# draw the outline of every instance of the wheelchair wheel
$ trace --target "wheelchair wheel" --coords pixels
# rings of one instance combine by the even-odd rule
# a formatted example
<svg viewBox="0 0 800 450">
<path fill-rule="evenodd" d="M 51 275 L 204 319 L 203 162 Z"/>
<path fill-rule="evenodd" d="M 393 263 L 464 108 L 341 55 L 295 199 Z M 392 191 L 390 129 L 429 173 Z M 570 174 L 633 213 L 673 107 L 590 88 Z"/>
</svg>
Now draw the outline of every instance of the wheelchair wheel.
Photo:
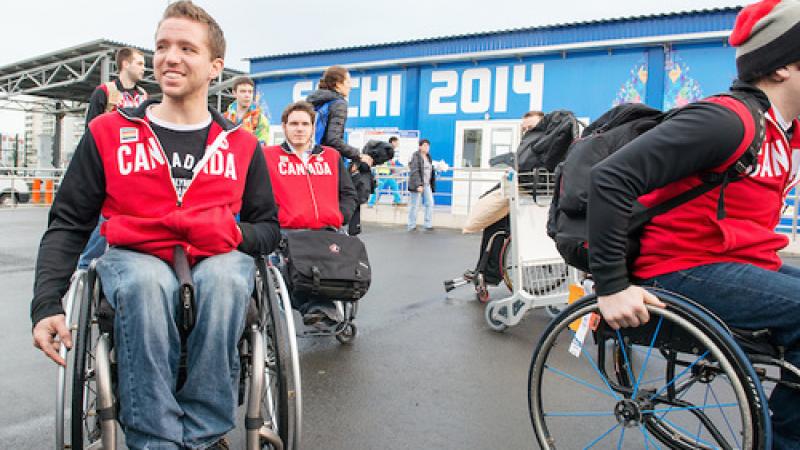
<svg viewBox="0 0 800 450">
<path fill-rule="evenodd" d="M 115 420 L 113 408 L 102 408 L 103 404 L 112 405 L 107 342 L 100 332 L 94 316 L 96 312 L 100 286 L 96 279 L 94 271 L 90 270 L 87 276 L 79 308 L 74 351 L 70 418 L 71 448 L 77 450 L 93 448 L 113 449 L 115 444 Z M 106 426 L 104 431 L 104 424 L 110 421 Z M 98 355 L 99 350 L 103 355 Z"/>
<path fill-rule="evenodd" d="M 616 448 L 734 449 L 770 449 L 771 439 L 766 401 L 757 376 L 746 357 L 721 324 L 685 299 L 663 291 L 654 291 L 668 306 L 664 309 L 649 307 L 651 319 L 646 325 L 633 329 L 613 330 L 600 319 L 595 296 L 589 296 L 571 305 L 547 327 L 534 353 L 529 374 L 529 411 L 537 440 L 543 449 L 570 448 Z"/>
<path fill-rule="evenodd" d="M 74 370 L 74 356 L 76 351 L 68 351 L 66 347 L 61 346 L 59 354 L 67 362 L 66 367 L 58 366 L 56 409 L 56 437 L 57 449 L 70 448 L 72 443 L 70 437 L 65 431 L 71 430 L 71 396 L 72 388 L 71 377 Z M 78 270 L 73 275 L 69 289 L 64 298 L 65 320 L 68 327 L 72 330 L 78 326 L 75 322 L 83 299 L 86 279 L 86 270 Z"/>
<path fill-rule="evenodd" d="M 347 323 L 340 332 L 338 332 L 335 336 L 338 341 L 343 344 L 350 344 L 355 338 L 357 334 L 357 327 L 352 323 Z"/>
<path fill-rule="evenodd" d="M 262 277 L 262 300 L 261 311 L 262 325 L 258 335 L 261 340 L 254 348 L 254 358 L 257 358 L 256 347 L 261 347 L 265 363 L 253 365 L 255 372 L 259 366 L 263 367 L 263 386 L 261 390 L 259 404 L 260 416 L 264 422 L 259 432 L 260 436 L 259 448 L 268 449 L 281 448 L 291 450 L 299 448 L 301 405 L 299 365 L 294 330 L 288 294 L 278 269 L 261 267 L 260 272 L 267 275 Z M 276 445 L 272 431 L 278 435 L 281 445 Z"/>
</svg>

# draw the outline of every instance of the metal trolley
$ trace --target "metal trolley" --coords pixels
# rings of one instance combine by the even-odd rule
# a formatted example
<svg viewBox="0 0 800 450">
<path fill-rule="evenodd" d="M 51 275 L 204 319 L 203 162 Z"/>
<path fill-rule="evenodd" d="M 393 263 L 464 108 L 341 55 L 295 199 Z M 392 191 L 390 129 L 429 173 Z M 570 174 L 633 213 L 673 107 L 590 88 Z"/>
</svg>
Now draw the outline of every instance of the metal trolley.
<svg viewBox="0 0 800 450">
<path fill-rule="evenodd" d="M 510 202 L 509 214 L 511 235 L 510 242 L 510 252 L 504 252 L 503 275 L 512 293 L 510 297 L 489 301 L 485 308 L 485 317 L 488 324 L 494 331 L 502 331 L 519 323 L 527 311 L 534 308 L 545 308 L 554 317 L 568 302 L 570 284 L 578 283 L 579 272 L 566 264 L 558 252 L 553 241 L 547 236 L 546 225 L 549 206 L 554 184 L 552 173 L 542 169 L 531 172 L 519 173 L 512 169 L 507 169 L 502 186 Z"/>
</svg>

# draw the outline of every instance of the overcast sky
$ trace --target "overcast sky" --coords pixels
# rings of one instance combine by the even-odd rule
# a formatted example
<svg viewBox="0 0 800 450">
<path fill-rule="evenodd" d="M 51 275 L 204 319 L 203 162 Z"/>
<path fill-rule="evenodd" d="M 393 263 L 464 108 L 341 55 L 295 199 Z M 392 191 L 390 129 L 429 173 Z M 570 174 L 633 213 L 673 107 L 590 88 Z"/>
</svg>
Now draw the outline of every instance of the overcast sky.
<svg viewBox="0 0 800 450">
<path fill-rule="evenodd" d="M 724 0 L 466 0 L 227 0 L 196 0 L 220 22 L 227 39 L 226 66 L 246 71 L 250 68 L 244 58 L 264 55 L 488 31 L 636 15 L 742 5 L 748 2 Z M 168 0 L 139 0 L 131 2 L 102 0 L 14 0 L 4 3 L 0 15 L 0 66 L 101 38 L 152 48 L 155 28 Z M 0 113 L 0 132 L 7 132 L 21 128 L 19 116 Z"/>
</svg>

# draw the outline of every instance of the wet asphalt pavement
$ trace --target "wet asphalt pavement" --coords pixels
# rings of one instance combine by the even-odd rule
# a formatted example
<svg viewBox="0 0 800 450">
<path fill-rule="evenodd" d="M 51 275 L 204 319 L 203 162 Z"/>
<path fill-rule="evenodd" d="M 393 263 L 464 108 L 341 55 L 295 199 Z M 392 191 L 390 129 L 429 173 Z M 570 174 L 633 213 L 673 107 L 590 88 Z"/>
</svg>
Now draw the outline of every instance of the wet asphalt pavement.
<svg viewBox="0 0 800 450">
<path fill-rule="evenodd" d="M 531 312 L 521 324 L 502 333 L 492 332 L 484 322 L 482 305 L 477 302 L 469 285 L 445 295 L 441 281 L 456 276 L 476 263 L 480 236 L 465 236 L 453 230 L 407 233 L 403 228 L 368 226 L 363 236 L 374 269 L 371 289 L 362 301 L 357 319 L 358 335 L 352 345 L 342 345 L 333 338 L 299 338 L 302 367 L 303 409 L 303 449 L 335 450 L 476 449 L 537 449 L 527 410 L 527 377 L 532 349 L 550 317 L 541 310 Z M 40 450 L 54 448 L 55 366 L 31 346 L 29 308 L 36 250 L 46 223 L 46 209 L 22 209 L 14 211 L 0 210 L 0 356 L 0 449 Z M 505 287 L 492 289 L 493 299 L 508 295 Z M 231 434 L 235 448 L 241 448 L 239 430 Z M 592 432 L 576 425 L 576 438 Z"/>
</svg>

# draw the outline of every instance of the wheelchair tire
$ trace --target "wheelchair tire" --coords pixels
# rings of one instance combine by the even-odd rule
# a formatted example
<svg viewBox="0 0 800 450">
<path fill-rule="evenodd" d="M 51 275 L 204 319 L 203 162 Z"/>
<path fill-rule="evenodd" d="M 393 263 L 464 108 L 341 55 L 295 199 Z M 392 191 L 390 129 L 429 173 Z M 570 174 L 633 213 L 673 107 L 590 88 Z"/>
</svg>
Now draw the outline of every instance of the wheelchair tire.
<svg viewBox="0 0 800 450">
<path fill-rule="evenodd" d="M 88 413 L 92 408 L 96 409 L 97 404 L 93 349 L 99 336 L 99 331 L 93 320 L 97 287 L 94 272 L 90 271 L 83 290 L 83 298 L 79 298 L 80 304 L 78 311 L 78 327 L 76 331 L 75 344 L 73 351 L 75 353 L 72 380 L 71 411 L 70 425 L 71 429 L 71 445 L 73 450 L 82 450 L 94 445 L 101 440 L 100 417 Z"/>
<path fill-rule="evenodd" d="M 758 378 L 746 356 L 720 323 L 684 298 L 661 290 L 653 290 L 668 306 L 664 309 L 649 307 L 651 321 L 639 328 L 613 331 L 602 320 L 594 331 L 590 329 L 581 342 L 570 324 L 598 311 L 595 295 L 591 295 L 571 305 L 548 325 L 534 352 L 529 373 L 529 412 L 537 441 L 542 449 L 599 447 L 636 448 L 724 448 L 767 449 L 771 447 L 771 432 L 766 400 Z M 587 434 L 597 438 L 590 442 L 583 442 Z M 610 359 L 605 356 L 609 347 L 614 354 Z M 598 429 L 606 432 L 595 436 Z"/>
<path fill-rule="evenodd" d="M 290 332 L 286 316 L 293 313 L 291 309 L 285 310 L 279 299 L 280 291 L 278 282 L 273 275 L 275 273 L 265 268 L 264 288 L 267 312 L 265 316 L 266 321 L 263 334 L 267 351 L 267 359 L 274 358 L 275 373 L 277 378 L 275 385 L 277 389 L 277 432 L 283 443 L 286 450 L 293 450 L 299 448 L 299 419 L 300 415 L 299 404 L 299 386 L 300 380 L 295 378 L 294 365 L 298 363 L 293 356 L 290 340 L 295 338 Z M 264 397 L 262 404 L 262 415 L 269 413 L 268 397 Z"/>
<path fill-rule="evenodd" d="M 357 329 L 356 325 L 352 323 L 348 323 L 342 330 L 335 335 L 336 339 L 342 344 L 351 344 L 355 338 L 357 334 Z"/>
</svg>

